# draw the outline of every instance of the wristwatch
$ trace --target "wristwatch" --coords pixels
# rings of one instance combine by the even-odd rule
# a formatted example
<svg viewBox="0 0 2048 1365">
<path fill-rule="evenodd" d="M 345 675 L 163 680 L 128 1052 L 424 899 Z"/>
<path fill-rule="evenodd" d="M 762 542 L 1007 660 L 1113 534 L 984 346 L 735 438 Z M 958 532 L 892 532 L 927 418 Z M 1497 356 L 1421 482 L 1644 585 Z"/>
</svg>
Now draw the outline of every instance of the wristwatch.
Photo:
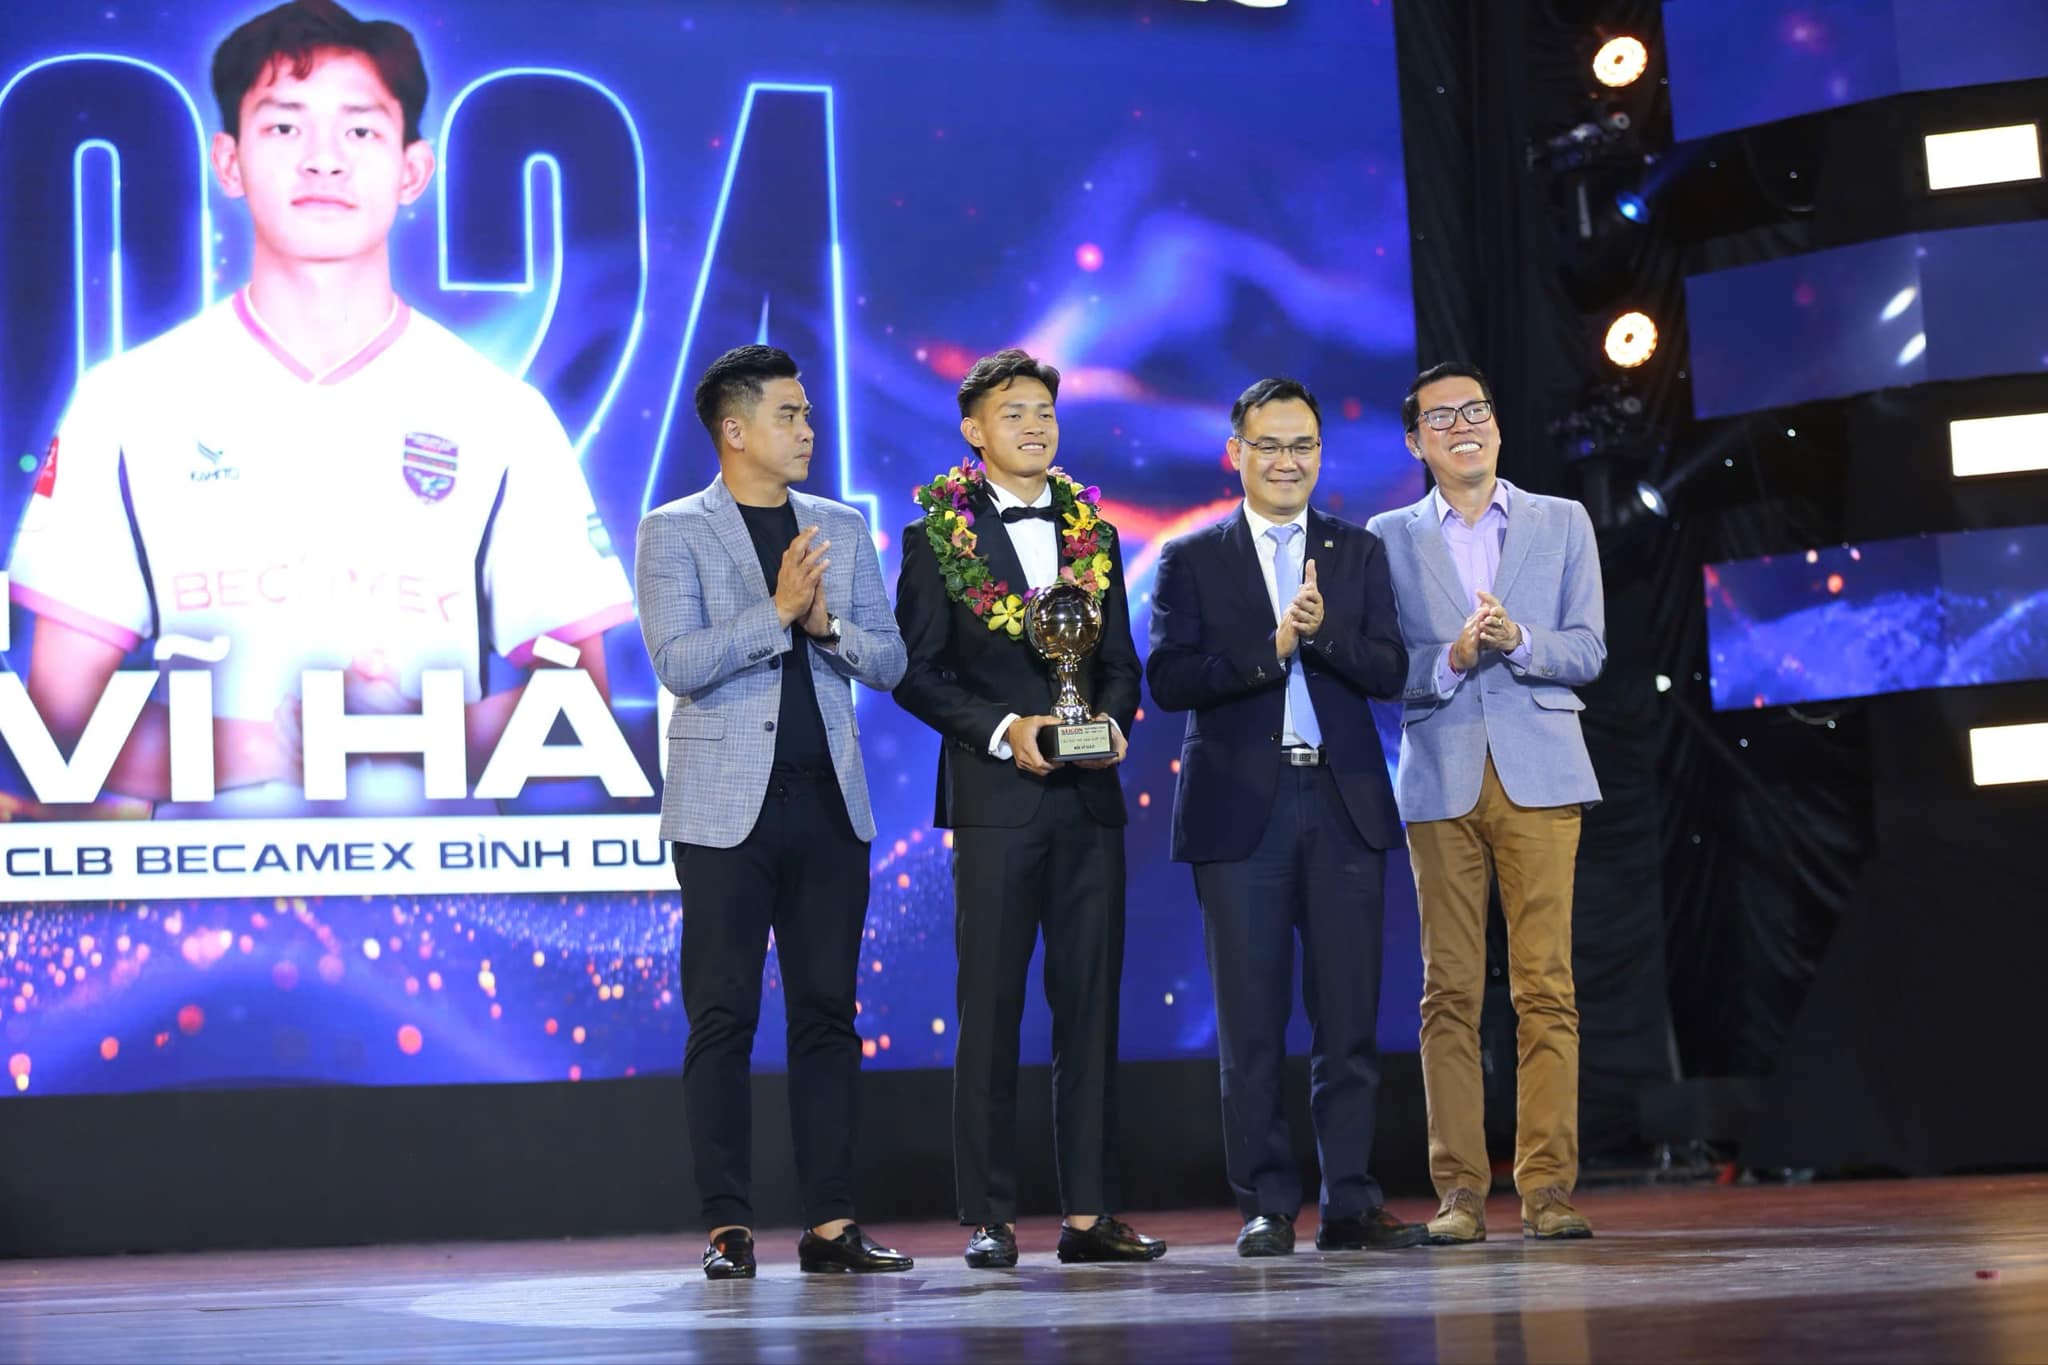
<svg viewBox="0 0 2048 1365">
<path fill-rule="evenodd" d="M 840 640 L 842 632 L 840 618 L 835 614 L 828 614 L 826 632 L 818 638 L 829 643 L 836 643 Z"/>
</svg>

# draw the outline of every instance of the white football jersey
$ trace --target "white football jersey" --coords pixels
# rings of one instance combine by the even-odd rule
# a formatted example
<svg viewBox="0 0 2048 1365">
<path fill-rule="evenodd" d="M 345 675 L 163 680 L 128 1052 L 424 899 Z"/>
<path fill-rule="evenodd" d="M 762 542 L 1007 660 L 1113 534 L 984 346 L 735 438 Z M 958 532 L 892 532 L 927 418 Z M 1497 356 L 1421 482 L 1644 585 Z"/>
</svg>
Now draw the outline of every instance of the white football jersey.
<svg viewBox="0 0 2048 1365">
<path fill-rule="evenodd" d="M 312 375 L 268 334 L 243 291 L 161 337 L 96 367 L 82 379 L 58 433 L 11 555 L 11 593 L 19 604 L 128 649 L 148 638 L 188 637 L 203 657 L 226 648 L 214 670 L 216 715 L 268 722 L 308 668 L 368 667 L 416 701 L 423 669 L 462 669 L 469 701 L 482 697 L 485 649 L 524 665 L 541 635 L 572 644 L 632 618 L 631 593 L 566 434 L 544 398 L 440 325 L 400 304 L 379 336 L 329 373 Z M 410 777 L 350 780 L 349 814 L 419 808 L 417 763 L 375 765 Z M 204 809 L 160 808 L 159 815 L 283 814 L 305 809 L 300 793 L 272 788 L 229 791 Z"/>
</svg>

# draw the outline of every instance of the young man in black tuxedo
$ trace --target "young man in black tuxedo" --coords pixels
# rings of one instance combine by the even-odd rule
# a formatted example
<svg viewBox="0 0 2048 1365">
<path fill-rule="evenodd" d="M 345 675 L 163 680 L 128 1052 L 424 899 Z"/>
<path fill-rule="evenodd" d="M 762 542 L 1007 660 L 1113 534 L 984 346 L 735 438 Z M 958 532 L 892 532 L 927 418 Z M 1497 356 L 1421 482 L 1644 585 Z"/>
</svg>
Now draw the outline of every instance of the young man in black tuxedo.
<svg viewBox="0 0 2048 1365">
<path fill-rule="evenodd" d="M 1227 451 L 1246 493 L 1240 511 L 1164 547 L 1153 592 L 1148 681 L 1163 709 L 1190 712 L 1175 799 L 1171 856 L 1192 865 L 1205 927 L 1217 1018 L 1227 1175 L 1245 1221 L 1236 1246 L 1243 1257 L 1291 1254 L 1303 1190 L 1280 1091 L 1297 934 L 1302 942 L 1304 1000 L 1312 1030 L 1311 1107 L 1323 1177 L 1316 1246 L 1326 1251 L 1419 1246 L 1425 1229 L 1393 1219 L 1368 1168 L 1380 1071 L 1376 1024 L 1381 974 L 1385 850 L 1403 837 L 1369 699 L 1402 697 L 1408 667 L 1385 550 L 1371 532 L 1310 507 L 1322 456 L 1319 408 L 1297 381 L 1276 377 L 1251 385 L 1233 407 Z"/>
<path fill-rule="evenodd" d="M 1045 935 L 1044 984 L 1053 1019 L 1056 1159 L 1064 1220 L 1057 1252 L 1061 1261 L 1146 1261 L 1164 1255 L 1166 1246 L 1114 1218 L 1118 1009 L 1125 917 L 1124 799 L 1116 769 L 1140 700 L 1140 679 L 1114 528 L 1094 517 L 1093 497 L 1052 468 L 1058 449 L 1057 370 L 1015 349 L 979 360 L 959 387 L 960 431 L 980 460 L 949 475 L 959 507 L 938 504 L 904 531 L 897 609 L 909 666 L 894 695 L 906 709 L 941 734 L 935 825 L 954 830 L 958 1020 L 954 1094 L 954 1152 L 960 1222 L 974 1229 L 965 1258 L 972 1268 L 1012 1266 L 1017 1261 L 1015 1123 L 1020 1021 L 1035 942 Z M 1080 693 L 1111 726 L 1112 755 L 1055 764 L 1041 754 L 1040 733 L 1053 724 L 1051 669 L 1021 634 L 1016 618 L 1026 594 L 1065 579 L 1097 591 L 1102 611 L 1099 643 L 1080 668 Z"/>
</svg>

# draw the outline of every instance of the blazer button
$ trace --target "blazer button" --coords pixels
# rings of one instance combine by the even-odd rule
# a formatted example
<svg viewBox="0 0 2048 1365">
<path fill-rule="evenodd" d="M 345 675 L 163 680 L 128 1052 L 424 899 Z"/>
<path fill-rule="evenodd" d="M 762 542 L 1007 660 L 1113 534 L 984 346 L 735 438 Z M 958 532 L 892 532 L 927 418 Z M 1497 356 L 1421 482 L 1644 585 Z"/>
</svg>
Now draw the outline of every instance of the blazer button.
<svg viewBox="0 0 2048 1365">
<path fill-rule="evenodd" d="M 781 661 L 779 657 L 769 661 L 769 667 L 771 671 L 779 670 L 781 666 Z"/>
<path fill-rule="evenodd" d="M 1269 736 L 1271 742 L 1279 742 L 1282 737 L 1280 732 L 1275 732 Z"/>
<path fill-rule="evenodd" d="M 768 721 L 763 724 L 764 731 L 773 732 L 776 727 L 775 721 Z"/>
</svg>

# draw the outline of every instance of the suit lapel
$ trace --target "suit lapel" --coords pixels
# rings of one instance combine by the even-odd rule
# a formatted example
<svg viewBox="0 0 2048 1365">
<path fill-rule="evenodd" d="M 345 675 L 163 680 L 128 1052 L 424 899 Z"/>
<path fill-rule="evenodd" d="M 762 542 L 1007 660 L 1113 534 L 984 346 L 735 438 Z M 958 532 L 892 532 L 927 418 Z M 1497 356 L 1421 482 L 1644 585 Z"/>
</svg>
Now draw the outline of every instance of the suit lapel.
<svg viewBox="0 0 2048 1365">
<path fill-rule="evenodd" d="M 769 590 L 750 536 L 736 502 L 720 476 L 707 490 L 706 503 L 713 529 L 745 581 L 759 597 L 769 596 Z"/>
<path fill-rule="evenodd" d="M 1249 619 L 1261 623 L 1278 621 L 1267 589 L 1261 558 L 1261 545 L 1253 535 L 1243 505 L 1225 525 L 1223 536 L 1229 579 L 1243 601 L 1245 610 L 1255 613 Z"/>
<path fill-rule="evenodd" d="M 1333 562 L 1343 548 L 1337 528 L 1311 507 L 1308 512 L 1305 533 L 1307 540 L 1305 548 L 1305 560 L 1317 561 L 1319 575 L 1333 566 Z"/>
<path fill-rule="evenodd" d="M 1442 528 L 1436 521 L 1433 499 L 1427 496 L 1415 507 L 1408 525 L 1408 533 L 1425 568 L 1444 590 L 1454 605 L 1461 620 L 1474 609 L 1474 603 L 1467 600 L 1443 540 Z"/>
<path fill-rule="evenodd" d="M 977 548 L 987 565 L 992 580 L 1006 583 L 1009 591 L 1021 597 L 1026 593 L 1030 585 L 992 494 L 985 491 L 977 493 L 974 507 Z"/>
<path fill-rule="evenodd" d="M 1506 529 L 1492 592 L 1497 599 L 1504 600 L 1542 530 L 1537 521 L 1539 514 L 1537 507 L 1514 486 L 1502 480 L 1506 506 Z"/>
</svg>

